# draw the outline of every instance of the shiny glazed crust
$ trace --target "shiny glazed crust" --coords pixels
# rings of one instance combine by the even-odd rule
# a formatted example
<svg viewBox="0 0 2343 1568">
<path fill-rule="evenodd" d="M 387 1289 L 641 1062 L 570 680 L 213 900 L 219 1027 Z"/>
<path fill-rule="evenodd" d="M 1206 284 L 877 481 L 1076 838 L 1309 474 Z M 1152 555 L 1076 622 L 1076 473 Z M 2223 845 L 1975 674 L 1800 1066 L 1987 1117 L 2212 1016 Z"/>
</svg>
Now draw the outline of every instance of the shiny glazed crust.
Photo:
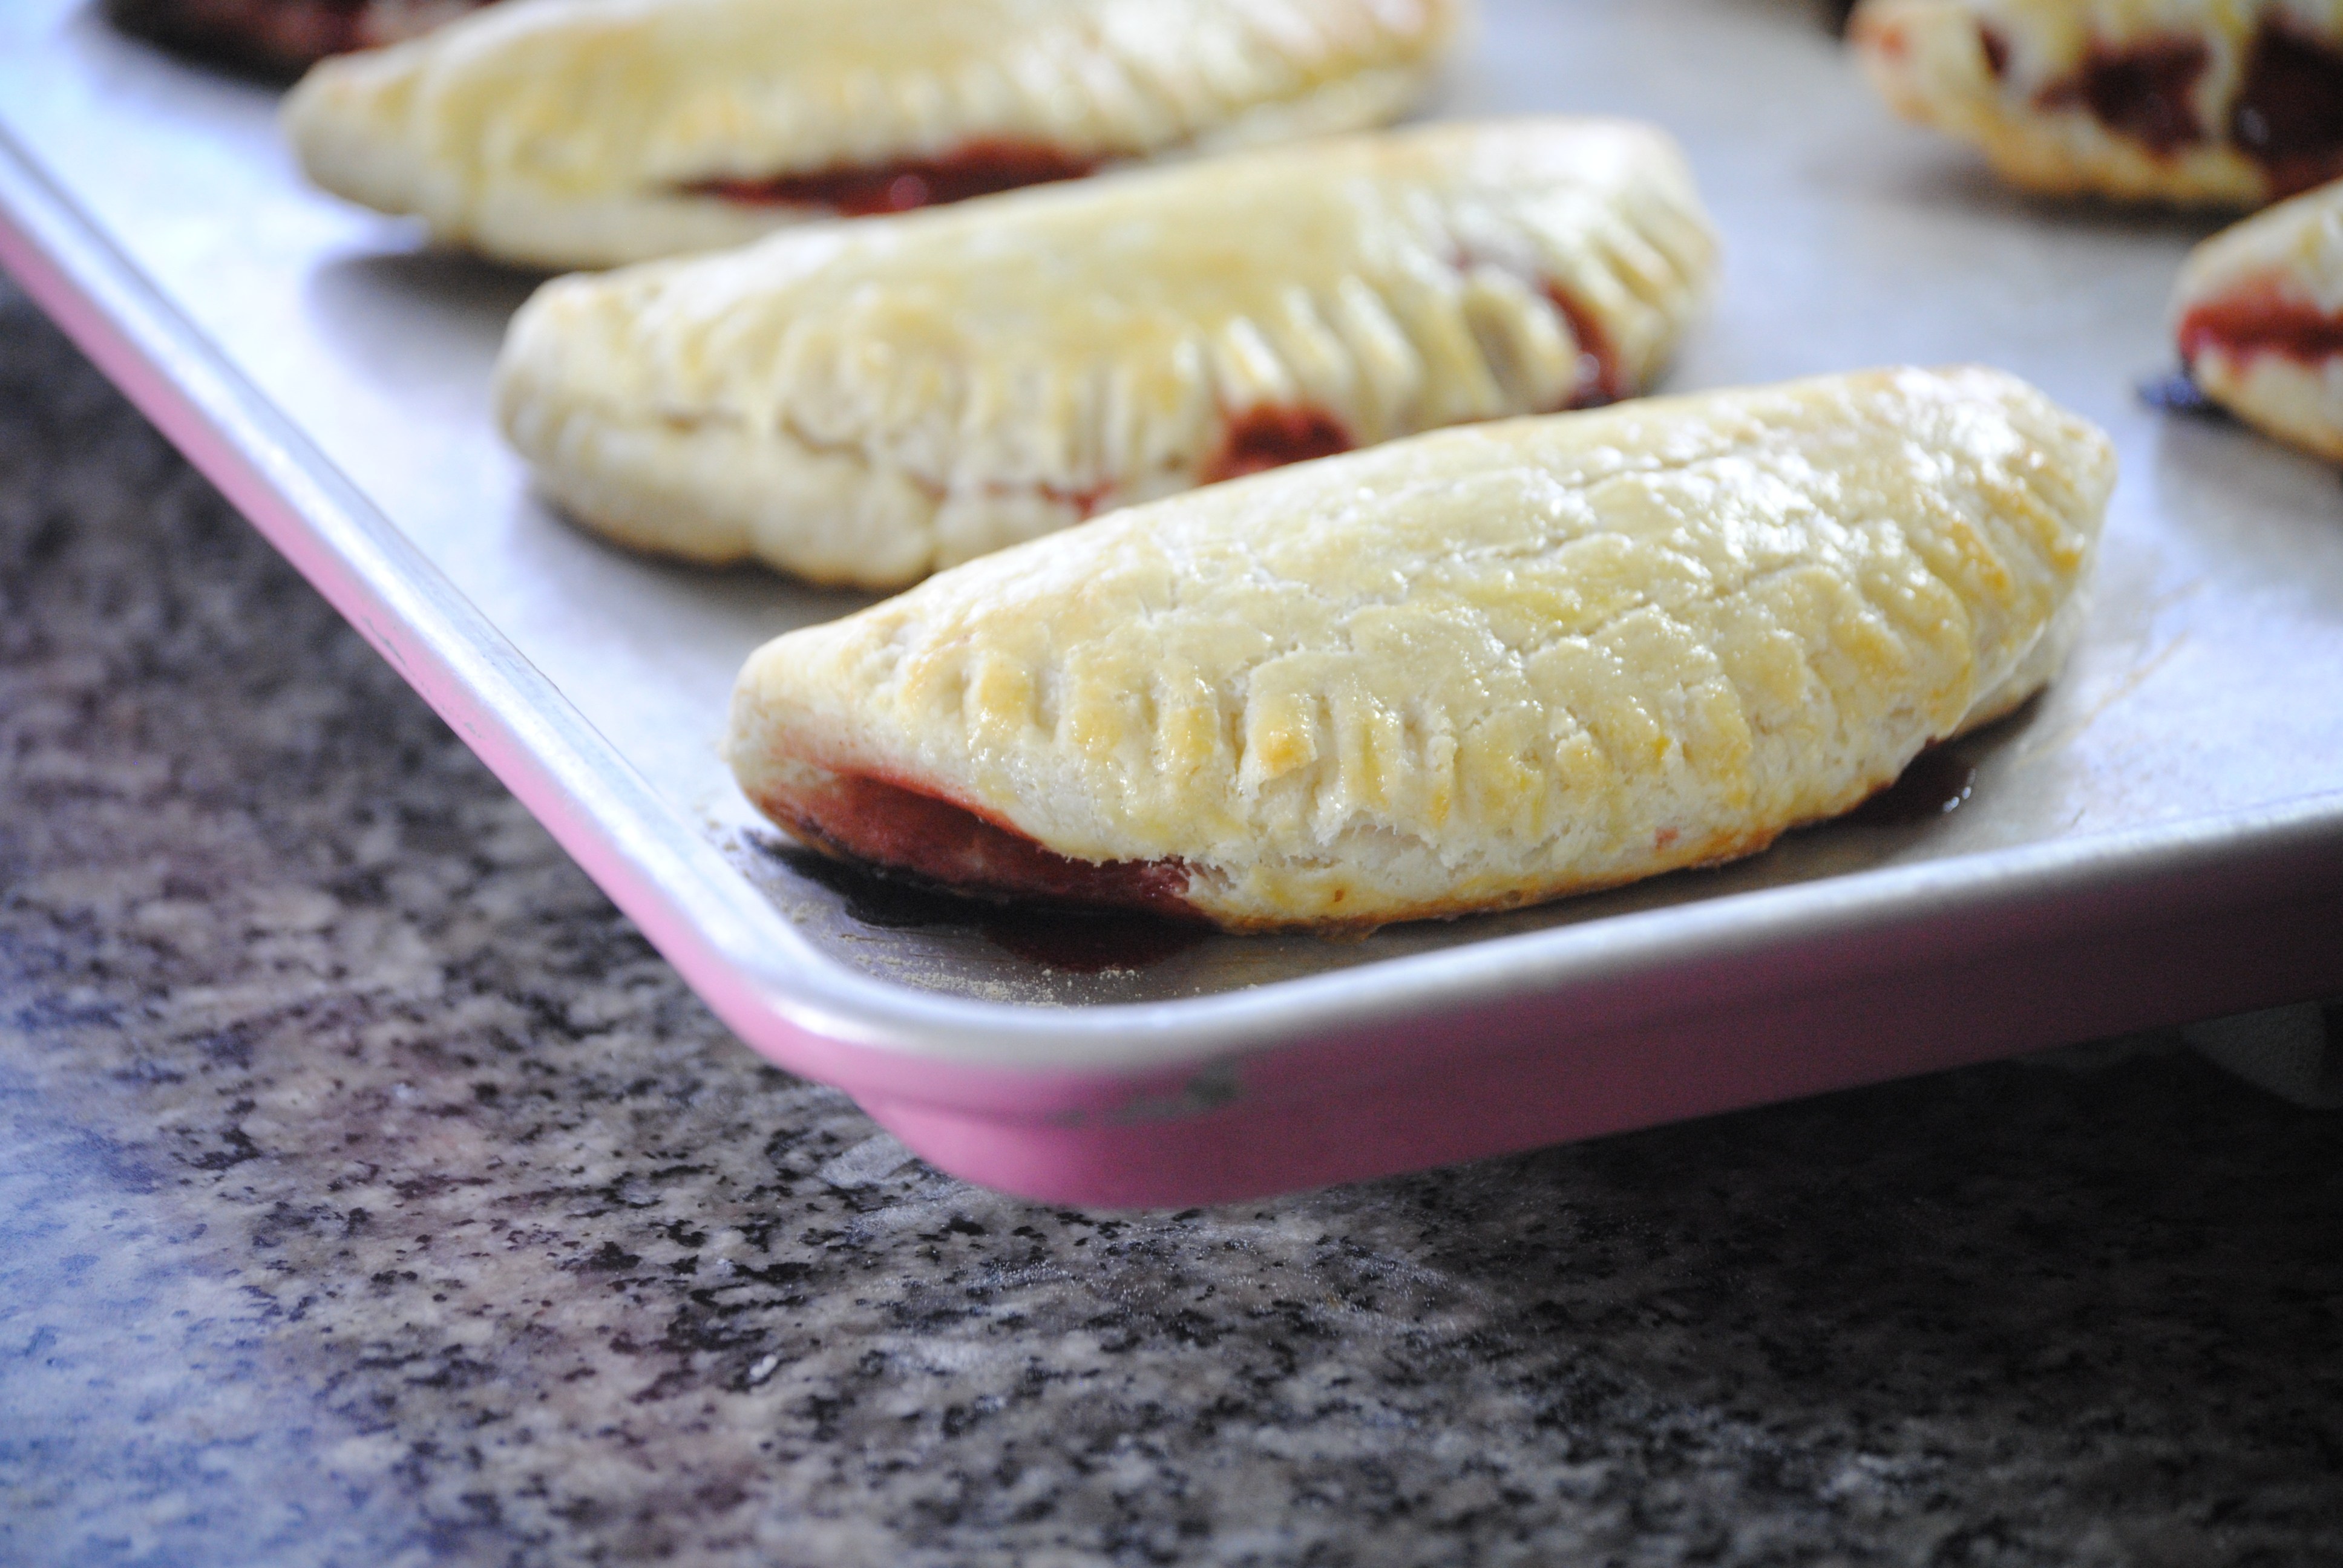
<svg viewBox="0 0 2343 1568">
<path fill-rule="evenodd" d="M 1245 417 L 1302 410 L 1332 422 L 1354 447 L 1455 422 L 1571 407 L 1645 384 L 1673 347 L 1712 272 L 1714 245 L 1681 157 L 1661 133 L 1621 122 L 1527 119 L 1331 139 L 778 236 L 747 250 L 550 283 L 515 318 L 499 368 L 497 397 L 506 430 L 550 495 L 578 518 L 628 543 L 715 562 L 750 556 L 811 579 L 888 588 L 1122 504 L 1189 488 L 1211 476 Z"/>
<path fill-rule="evenodd" d="M 556 267 L 599 266 L 735 244 L 829 212 L 694 193 L 701 182 L 759 180 L 950 156 L 976 144 L 1040 146 L 1084 161 L 1106 162 L 1357 128 L 1392 119 L 1413 100 L 1457 32 L 1467 0 L 534 0 L 498 7 L 397 49 L 321 64 L 287 100 L 283 123 L 307 173 L 325 187 L 383 211 L 423 216 L 438 239 L 516 262 Z"/>
<path fill-rule="evenodd" d="M 2090 194 L 2186 206 L 2254 207 L 2284 195 L 2265 166 L 2234 145 L 2227 131 L 2252 41 L 2266 15 L 2343 47 L 2343 0 L 1862 0 L 1848 35 L 1869 79 L 1899 114 L 1976 145 L 2005 177 L 2024 187 L 2050 194 Z M 2202 44 L 2207 62 L 2189 99 L 2207 139 L 2162 152 L 2111 129 L 2080 102 L 2044 103 L 2045 95 L 2082 69 L 2095 43 L 2113 47 L 2184 37 Z M 1986 44 L 1988 32 L 2006 53 L 1997 72 Z"/>
<path fill-rule="evenodd" d="M 2184 267 L 2173 300 L 2172 317 L 2176 331 L 2200 309 L 2239 297 L 2255 297 L 2298 307 L 2337 324 L 2338 339 L 2343 339 L 2343 181 L 2270 208 L 2197 246 Z M 2193 378 L 2206 394 L 2264 432 L 2334 461 L 2343 462 L 2343 352 L 2306 357 L 2184 343 L 2182 354 Z"/>
<path fill-rule="evenodd" d="M 2115 469 L 2103 435 L 1998 371 L 1877 371 L 1449 430 L 1170 498 L 970 563 L 853 617 L 783 636 L 751 657 L 736 687 L 729 754 L 746 795 L 779 821 L 803 820 L 840 778 L 870 777 L 943 799 L 1069 859 L 1179 872 L 1187 906 L 1229 930 L 1353 927 L 1511 907 L 1755 852 L 1791 826 L 1843 812 L 1893 779 L 1925 745 L 2008 710 L 2051 676 L 2065 650 Z"/>
</svg>

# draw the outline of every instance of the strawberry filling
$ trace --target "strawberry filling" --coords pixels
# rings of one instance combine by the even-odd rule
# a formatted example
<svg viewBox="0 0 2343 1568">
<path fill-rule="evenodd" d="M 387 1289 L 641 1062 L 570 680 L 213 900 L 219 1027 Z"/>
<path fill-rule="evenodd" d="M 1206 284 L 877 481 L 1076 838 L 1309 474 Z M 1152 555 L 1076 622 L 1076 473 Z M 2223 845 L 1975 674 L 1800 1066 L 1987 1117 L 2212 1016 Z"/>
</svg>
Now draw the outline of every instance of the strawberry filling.
<svg viewBox="0 0 2343 1568">
<path fill-rule="evenodd" d="M 1290 464 L 1349 451 L 1355 444 L 1346 427 L 1331 415 L 1312 408 L 1255 408 L 1235 417 L 1229 426 L 1221 450 L 1204 467 L 1203 483 L 1214 483 Z"/>
<path fill-rule="evenodd" d="M 1189 873 L 1178 860 L 1088 862 L 1056 854 L 1020 831 L 927 791 L 868 774 L 839 773 L 810 793 L 758 802 L 766 812 L 800 839 L 844 858 L 860 860 L 956 891 L 1064 904 L 1143 910 L 1192 920 L 1197 916 L 1184 897 Z"/>
<path fill-rule="evenodd" d="M 2046 109 L 2085 108 L 2111 132 L 2135 141 L 2159 156 L 2168 156 L 2207 137 L 2191 100 L 2198 81 L 2209 65 L 2209 54 L 2203 41 L 2190 35 L 2147 39 L 2119 48 L 2094 43 L 2078 71 L 2045 87 L 2036 99 Z"/>
<path fill-rule="evenodd" d="M 2265 166 L 2280 195 L 2290 195 L 2343 176 L 2343 55 L 2331 41 L 2313 37 L 2275 19 L 2265 24 L 2257 37 L 2231 116 L 2231 136 L 2239 147 Z"/>
<path fill-rule="evenodd" d="M 1632 394 L 1615 350 L 1601 323 L 1594 314 L 1559 286 L 1548 286 L 1547 297 L 1568 321 L 1579 348 L 1582 374 L 1573 399 L 1566 407 L 1573 408 L 1594 407 L 1617 401 Z"/>
<path fill-rule="evenodd" d="M 2177 333 L 2183 358 L 2192 361 L 2207 351 L 2218 351 L 2239 360 L 2269 354 L 2313 365 L 2343 354 L 2343 318 L 2288 294 L 2278 281 L 2267 278 L 2213 299 L 2187 312 Z"/>
<path fill-rule="evenodd" d="M 1096 160 L 1078 158 L 1046 146 L 1002 141 L 973 142 L 940 158 L 854 166 L 761 179 L 714 179 L 687 186 L 690 192 L 749 205 L 779 205 L 824 208 L 844 216 L 878 216 L 950 203 L 1030 186 L 1081 177 L 1097 168 Z"/>
<path fill-rule="evenodd" d="M 2225 127 L 2234 146 L 2263 166 L 2282 196 L 2343 176 L 2343 49 L 2278 15 L 2257 30 Z M 2036 99 L 2044 109 L 2086 109 L 2112 133 L 2127 137 L 2158 156 L 2169 157 L 2210 139 L 2214 130 L 2200 120 L 2194 98 L 2211 62 L 2207 45 L 2195 36 L 2171 35 L 2117 46 L 2095 43 L 2079 70 L 2044 87 Z M 1982 35 L 1989 65 L 1997 79 L 2007 68 L 2007 44 L 1989 29 Z"/>
</svg>

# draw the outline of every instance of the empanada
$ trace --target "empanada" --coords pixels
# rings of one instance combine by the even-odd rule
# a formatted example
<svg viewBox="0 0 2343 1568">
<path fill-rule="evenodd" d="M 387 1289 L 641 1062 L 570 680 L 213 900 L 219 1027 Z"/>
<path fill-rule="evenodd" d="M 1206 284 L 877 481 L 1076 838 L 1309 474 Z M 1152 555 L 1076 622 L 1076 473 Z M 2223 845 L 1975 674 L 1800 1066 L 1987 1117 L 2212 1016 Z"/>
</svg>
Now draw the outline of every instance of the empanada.
<svg viewBox="0 0 2343 1568">
<path fill-rule="evenodd" d="M 415 37 L 483 5 L 488 0 L 106 0 L 106 14 L 116 25 L 174 48 L 221 59 L 278 76 L 295 74 L 326 56 L 384 45 Z"/>
<path fill-rule="evenodd" d="M 2343 180 L 2272 208 L 2209 239 L 2191 253 L 2176 290 L 2172 314 L 2180 352 L 2192 378 L 2207 396 L 2266 432 L 2335 461 L 2343 461 Z"/>
<path fill-rule="evenodd" d="M 2343 175 L 2343 0 L 1864 0 L 1850 33 L 1869 75 L 1900 113 L 1978 145 L 2006 177 L 2032 189 L 2197 205 L 2256 206 Z"/>
<path fill-rule="evenodd" d="M 1467 0 L 534 0 L 477 16 L 397 49 L 323 64 L 287 99 L 284 123 L 307 172 L 323 186 L 384 211 L 421 215 L 439 239 L 512 261 L 561 267 L 603 266 L 740 243 L 791 223 L 902 209 L 1080 174 L 1120 161 L 1374 126 L 1411 104 L 1453 39 Z"/>
<path fill-rule="evenodd" d="M 504 427 L 550 495 L 578 518 L 628 543 L 714 562 L 750 556 L 812 579 L 885 588 L 1140 498 L 1446 424 L 1583 405 L 1640 390 L 1672 348 L 1711 273 L 1714 245 L 1681 157 L 1660 132 L 1619 121 L 1523 120 L 1321 140 L 871 222 L 789 232 L 740 251 L 550 283 L 515 318 L 498 373 Z"/>
<path fill-rule="evenodd" d="M 853 617 L 782 636 L 750 658 L 735 692 L 729 756 L 749 799 L 807 842 L 974 891 L 1150 909 L 1243 930 L 1354 926 L 1510 907 L 1755 852 L 1789 828 L 1845 810 L 1891 781 L 1925 745 L 2007 712 L 2051 677 L 2064 654 L 2115 471 L 2103 435 L 2002 372 L 1886 370 L 1447 430 L 1155 503 L 968 564 Z"/>
</svg>

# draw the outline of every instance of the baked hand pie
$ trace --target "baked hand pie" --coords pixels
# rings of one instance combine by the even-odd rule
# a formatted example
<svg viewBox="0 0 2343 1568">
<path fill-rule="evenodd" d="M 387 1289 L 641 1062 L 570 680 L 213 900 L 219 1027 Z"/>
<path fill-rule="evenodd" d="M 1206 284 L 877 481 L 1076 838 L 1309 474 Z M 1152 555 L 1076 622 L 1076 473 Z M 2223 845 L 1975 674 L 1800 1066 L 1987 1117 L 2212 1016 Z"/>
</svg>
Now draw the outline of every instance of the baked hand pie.
<svg viewBox="0 0 2343 1568">
<path fill-rule="evenodd" d="M 2343 175 L 2343 0 L 1864 0 L 1850 35 L 1872 80 L 1901 114 L 1975 143 L 2007 178 L 2028 188 L 2194 205 L 2257 206 Z"/>
<path fill-rule="evenodd" d="M 1683 160 L 1662 133 L 1624 122 L 1534 119 L 1324 139 L 890 218 L 789 232 L 744 250 L 551 282 L 514 319 L 498 373 L 503 426 L 548 495 L 578 518 L 625 542 L 715 563 L 752 557 L 809 579 L 884 588 L 1131 501 L 1446 424 L 1591 404 L 1639 390 L 1668 355 L 1711 274 L 1714 245 Z"/>
<path fill-rule="evenodd" d="M 281 76 L 294 75 L 327 55 L 381 46 L 415 37 L 485 4 L 488 0 L 106 0 L 106 15 L 117 26 L 169 46 Z"/>
<path fill-rule="evenodd" d="M 2191 254 L 2177 286 L 2172 313 L 2180 352 L 2192 379 L 2207 396 L 2271 436 L 2343 463 L 2343 180 L 2268 210 L 2206 241 Z"/>
<path fill-rule="evenodd" d="M 591 267 L 739 244 L 792 223 L 901 210 L 1083 174 L 1123 161 L 1369 126 L 1393 117 L 1413 102 L 1453 39 L 1468 0 L 537 0 L 488 12 L 397 49 L 321 65 L 287 99 L 284 123 L 307 173 L 325 187 L 386 212 L 419 214 L 440 240 L 524 264 Z"/>
<path fill-rule="evenodd" d="M 854 616 L 780 637 L 750 658 L 736 687 L 728 752 L 748 799 L 809 845 L 976 893 L 1154 910 L 1239 930 L 1353 927 L 1512 907 L 1753 853 L 1790 828 L 1845 811 L 1892 781 L 1926 745 L 2008 712 L 2055 673 L 2071 634 L 2116 466 L 2106 437 L 2005 373 L 1971 369 L 1877 371 L 1442 431 L 1164 500 L 970 563 Z"/>
</svg>

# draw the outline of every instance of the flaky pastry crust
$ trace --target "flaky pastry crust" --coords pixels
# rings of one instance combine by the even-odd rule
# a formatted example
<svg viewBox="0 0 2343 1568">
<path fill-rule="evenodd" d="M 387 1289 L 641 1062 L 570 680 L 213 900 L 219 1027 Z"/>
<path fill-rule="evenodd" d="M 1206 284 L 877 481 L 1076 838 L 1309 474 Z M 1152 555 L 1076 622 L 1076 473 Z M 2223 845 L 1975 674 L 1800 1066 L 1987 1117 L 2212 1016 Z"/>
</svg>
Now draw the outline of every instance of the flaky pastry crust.
<svg viewBox="0 0 2343 1568">
<path fill-rule="evenodd" d="M 548 492 L 575 516 L 628 543 L 715 562 L 752 557 L 811 579 L 891 588 L 1004 545 L 1228 474 L 1468 420 L 1572 407 L 1640 389 L 1669 354 L 1710 278 L 1715 247 L 1682 159 L 1660 132 L 1619 121 L 1522 120 L 1335 138 L 987 199 L 934 211 L 779 235 L 749 249 L 548 284 L 515 319 L 499 368 L 497 397 L 505 428 Z"/>
<path fill-rule="evenodd" d="M 1900 114 L 1973 143 L 2013 183 L 2039 191 L 2214 206 L 2254 207 L 2343 174 L 2343 0 L 1864 0 L 1849 35 L 1869 78 Z"/>
<path fill-rule="evenodd" d="M 1183 910 L 1232 930 L 1348 927 L 1516 906 L 1755 851 L 1791 827 L 1844 811 L 1891 781 L 1925 745 L 2008 710 L 2052 675 L 2071 633 L 2115 468 L 2105 436 L 2001 372 L 1879 371 L 1449 430 L 1164 500 L 972 562 L 853 617 L 782 636 L 749 660 L 735 693 L 729 756 L 748 798 L 806 839 L 970 886 Z M 947 802 L 978 832 L 970 851 L 936 826 L 924 844 L 856 804 L 864 785 L 905 806 Z"/>
<path fill-rule="evenodd" d="M 757 184 L 1001 154 L 1073 169 L 1183 151 L 1209 150 L 1372 126 L 1394 117 L 1413 102 L 1456 35 L 1468 0 L 533 0 L 492 10 L 396 49 L 324 63 L 287 98 L 283 123 L 307 173 L 325 187 L 383 211 L 422 216 L 440 240 L 515 262 L 560 268 L 606 266 L 745 242 L 779 227 L 836 216 L 835 207 L 793 196 L 741 200 Z"/>
<path fill-rule="evenodd" d="M 2343 181 L 2338 181 L 2237 224 L 2197 247 L 2183 269 L 2172 305 L 2173 329 L 2190 376 L 2206 394 L 2256 427 L 2333 461 L 2343 462 Z"/>
</svg>

